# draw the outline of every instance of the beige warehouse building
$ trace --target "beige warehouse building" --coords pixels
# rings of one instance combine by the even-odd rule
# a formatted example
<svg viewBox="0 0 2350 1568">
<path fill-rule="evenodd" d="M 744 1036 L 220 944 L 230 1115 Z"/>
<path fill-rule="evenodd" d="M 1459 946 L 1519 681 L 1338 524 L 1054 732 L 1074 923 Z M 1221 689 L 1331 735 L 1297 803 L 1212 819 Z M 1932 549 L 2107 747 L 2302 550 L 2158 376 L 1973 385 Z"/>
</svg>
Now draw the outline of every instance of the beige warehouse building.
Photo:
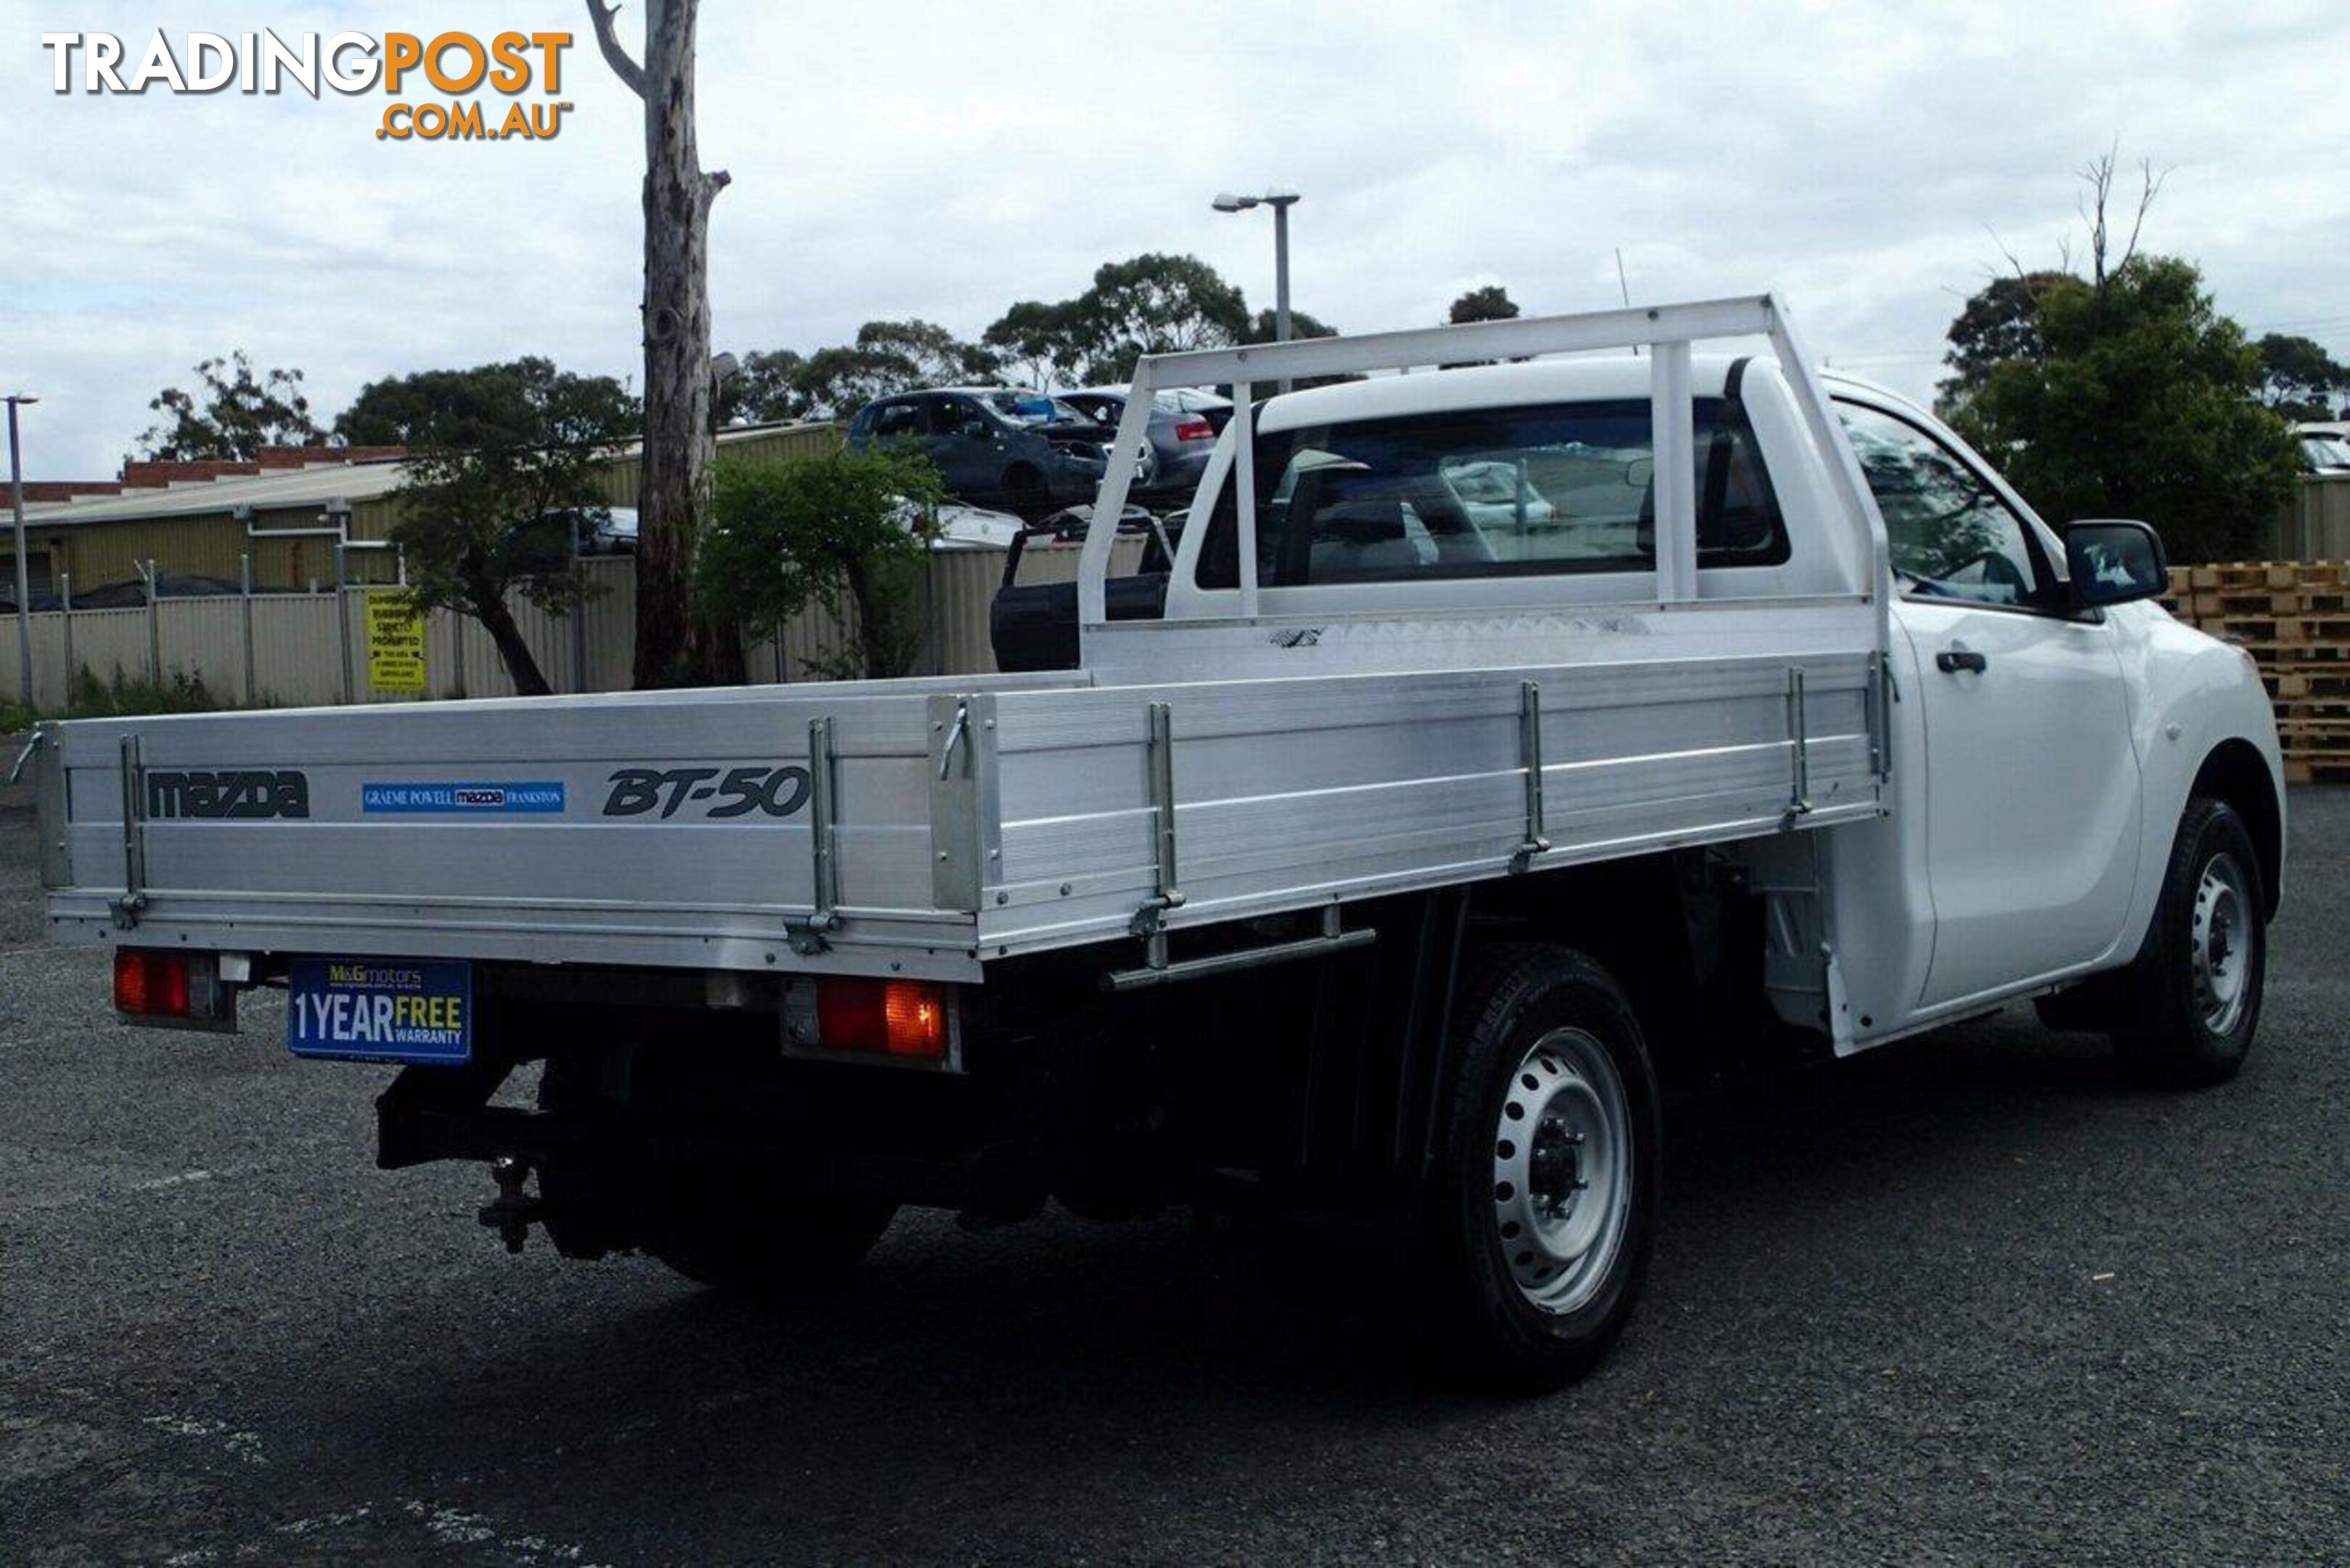
<svg viewBox="0 0 2350 1568">
<path fill-rule="evenodd" d="M 74 490 L 71 499 L 34 500 L 26 512 L 26 566 L 36 602 L 69 579 L 77 597 L 106 586 L 137 581 L 149 560 L 164 577 L 201 577 L 237 586 L 248 558 L 258 592 L 317 591 L 336 583 L 336 545 L 344 544 L 348 582 L 390 583 L 400 580 L 397 553 L 389 541 L 401 513 L 397 491 L 407 467 L 398 448 L 272 448 L 250 463 L 127 462 L 122 479 L 88 486 L 42 485 L 37 493 Z M 727 429 L 717 437 L 723 454 L 750 458 L 782 458 L 822 450 L 837 438 L 828 423 Z M 604 500 L 612 506 L 636 505 L 640 460 L 631 449 L 613 456 L 604 471 Z M 0 535 L 0 586 L 14 583 L 14 541 Z"/>
</svg>

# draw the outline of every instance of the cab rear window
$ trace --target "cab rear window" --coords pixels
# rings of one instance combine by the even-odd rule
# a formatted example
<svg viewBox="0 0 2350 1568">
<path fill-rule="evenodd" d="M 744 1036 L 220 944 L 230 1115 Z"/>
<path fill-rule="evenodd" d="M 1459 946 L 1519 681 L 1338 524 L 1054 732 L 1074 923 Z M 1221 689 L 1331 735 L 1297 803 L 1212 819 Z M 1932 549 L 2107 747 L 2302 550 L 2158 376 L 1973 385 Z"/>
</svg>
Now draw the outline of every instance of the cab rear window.
<svg viewBox="0 0 2350 1568">
<path fill-rule="evenodd" d="M 1646 399 L 1428 412 L 1259 434 L 1255 448 L 1259 584 L 1268 587 L 1654 569 L 1654 439 Z M 1775 565 L 1788 558 L 1787 535 L 1759 451 L 1740 409 L 1702 398 L 1693 407 L 1700 567 Z M 1201 588 L 1234 587 L 1238 584 L 1237 508 L 1228 482 L 1211 517 L 1195 578 Z"/>
</svg>

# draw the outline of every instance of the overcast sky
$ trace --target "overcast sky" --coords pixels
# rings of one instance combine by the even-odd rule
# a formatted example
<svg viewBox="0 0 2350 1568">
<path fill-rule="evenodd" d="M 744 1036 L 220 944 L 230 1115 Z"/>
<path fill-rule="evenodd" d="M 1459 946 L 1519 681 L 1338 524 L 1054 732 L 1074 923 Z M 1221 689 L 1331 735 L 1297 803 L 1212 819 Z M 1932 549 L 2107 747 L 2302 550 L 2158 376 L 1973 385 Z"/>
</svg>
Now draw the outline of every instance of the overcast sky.
<svg viewBox="0 0 2350 1568">
<path fill-rule="evenodd" d="M 2340 148 L 2350 41 L 2339 5 L 2229 4 L 1794 5 L 1218 0 L 796 5 L 706 0 L 701 55 L 703 161 L 734 175 L 713 214 L 712 290 L 719 348 L 807 349 L 847 338 L 864 319 L 920 316 L 974 337 L 1013 299 L 1072 296 L 1100 262 L 1151 250 L 1195 253 L 1270 305 L 1270 220 L 1211 212 L 1215 191 L 1294 184 L 1295 304 L 1350 332 L 1432 323 L 1463 288 L 1499 281 L 1531 312 L 1613 305 L 1620 246 L 1636 303 L 1780 288 L 1820 353 L 1918 395 L 1930 391 L 1949 317 L 2011 248 L 2032 264 L 2053 262 L 2077 194 L 2073 171 L 2112 142 L 2171 171 L 2148 223 L 2147 246 L 2200 262 L 2222 308 L 2258 331 L 2302 331 L 2350 356 L 2350 182 Z M 42 396 L 25 419 L 30 477 L 109 476 L 151 419 L 146 401 L 203 358 L 243 346 L 261 365 L 300 367 L 323 423 L 369 378 L 535 354 L 638 380 L 639 109 L 597 57 L 583 6 L 529 0 L 332 5 L 0 0 L 0 146 L 8 150 L 8 213 L 0 236 L 0 386 Z M 184 32 L 569 29 L 561 94 L 577 108 L 552 142 L 395 143 L 375 137 L 384 96 L 57 97 L 41 30 L 109 30 L 139 50 L 156 26 Z M 641 1 L 620 14 L 633 46 Z"/>
</svg>

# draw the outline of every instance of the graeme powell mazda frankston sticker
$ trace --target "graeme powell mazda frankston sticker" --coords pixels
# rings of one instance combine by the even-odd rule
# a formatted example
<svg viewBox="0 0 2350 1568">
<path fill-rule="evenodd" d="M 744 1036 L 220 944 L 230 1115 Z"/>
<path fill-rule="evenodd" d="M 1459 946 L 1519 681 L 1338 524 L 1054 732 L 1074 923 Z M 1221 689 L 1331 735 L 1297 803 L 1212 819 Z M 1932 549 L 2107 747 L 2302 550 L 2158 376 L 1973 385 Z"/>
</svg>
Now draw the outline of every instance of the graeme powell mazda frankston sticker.
<svg viewBox="0 0 2350 1568">
<path fill-rule="evenodd" d="M 506 815 L 562 814 L 566 808 L 566 787 L 561 782 L 411 782 L 362 784 L 361 803 L 363 813 L 400 815 Z"/>
<path fill-rule="evenodd" d="M 470 1059 L 473 1004 L 471 963 L 446 961 L 305 959 L 293 961 L 288 971 L 287 1040 L 293 1054 L 304 1056 L 433 1064 L 463 1064 Z"/>
</svg>

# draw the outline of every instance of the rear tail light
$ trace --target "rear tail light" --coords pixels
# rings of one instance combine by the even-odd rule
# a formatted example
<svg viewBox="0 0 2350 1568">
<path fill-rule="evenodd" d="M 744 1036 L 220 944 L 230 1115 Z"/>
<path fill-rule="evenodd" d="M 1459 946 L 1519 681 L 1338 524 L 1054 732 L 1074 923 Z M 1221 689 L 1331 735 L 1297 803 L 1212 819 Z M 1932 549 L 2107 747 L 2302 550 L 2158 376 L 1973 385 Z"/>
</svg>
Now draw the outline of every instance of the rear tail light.
<svg viewBox="0 0 2350 1568">
<path fill-rule="evenodd" d="M 117 949 L 114 957 L 113 986 L 115 1009 L 126 1014 L 143 1017 L 185 1018 L 190 1012 L 190 961 L 187 954 L 133 949 Z"/>
<path fill-rule="evenodd" d="M 944 986 L 932 982 L 844 978 L 821 978 L 814 983 L 813 1020 L 798 1008 L 789 1022 L 796 1041 L 833 1052 L 847 1052 L 912 1062 L 948 1063 L 953 1044 L 950 998 Z"/>
<path fill-rule="evenodd" d="M 1211 441 L 1216 434 L 1216 429 L 1206 417 L 1193 415 L 1179 421 L 1173 429 L 1177 440 L 1183 441 Z"/>
<path fill-rule="evenodd" d="M 113 1002 L 118 1013 L 140 1023 L 233 1033 L 236 1027 L 235 987 L 222 981 L 222 961 L 216 954 L 122 948 L 115 950 L 113 960 Z"/>
</svg>

